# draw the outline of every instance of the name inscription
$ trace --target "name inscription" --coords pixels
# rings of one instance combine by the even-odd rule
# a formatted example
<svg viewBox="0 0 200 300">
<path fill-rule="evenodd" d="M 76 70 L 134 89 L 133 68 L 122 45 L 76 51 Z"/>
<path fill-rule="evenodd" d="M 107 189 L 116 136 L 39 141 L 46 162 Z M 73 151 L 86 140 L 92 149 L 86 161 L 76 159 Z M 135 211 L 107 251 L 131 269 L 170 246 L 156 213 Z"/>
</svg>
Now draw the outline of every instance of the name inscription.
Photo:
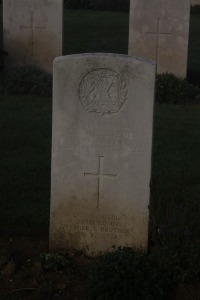
<svg viewBox="0 0 200 300">
<path fill-rule="evenodd" d="M 133 218 L 128 218 L 125 216 L 106 215 L 98 214 L 100 215 L 83 213 L 84 214 L 79 214 L 69 215 L 67 214 L 65 215 L 70 221 L 67 226 L 74 235 L 85 238 L 102 239 L 100 238 L 107 239 L 120 240 L 124 240 L 124 238 L 132 236 L 137 234 L 137 228 L 134 224 L 140 220 Z"/>
<path fill-rule="evenodd" d="M 65 137 L 67 142 L 65 146 L 66 150 L 77 150 L 84 151 L 88 152 L 92 150 L 101 150 L 105 152 L 119 151 L 134 152 L 134 144 L 133 133 L 127 123 L 126 125 L 122 124 L 114 125 L 107 123 L 104 125 L 101 124 L 101 128 L 94 124 L 85 122 L 86 123 L 78 123 L 71 126 L 66 130 Z"/>
</svg>

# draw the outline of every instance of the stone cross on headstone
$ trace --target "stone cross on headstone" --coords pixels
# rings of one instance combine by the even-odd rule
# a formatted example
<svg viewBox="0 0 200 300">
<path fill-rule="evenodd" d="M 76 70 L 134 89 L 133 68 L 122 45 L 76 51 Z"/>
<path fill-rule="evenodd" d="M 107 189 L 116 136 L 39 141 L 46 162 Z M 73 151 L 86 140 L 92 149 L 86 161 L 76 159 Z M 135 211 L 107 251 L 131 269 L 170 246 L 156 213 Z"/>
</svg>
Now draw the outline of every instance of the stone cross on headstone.
<svg viewBox="0 0 200 300">
<path fill-rule="evenodd" d="M 25 29 L 31 29 L 31 56 L 34 56 L 34 30 L 37 29 L 42 29 L 40 30 L 47 28 L 45 27 L 34 26 L 34 12 L 31 12 L 31 24 L 30 26 L 26 26 L 20 25 L 20 30 Z"/>
<path fill-rule="evenodd" d="M 187 71 L 188 42 L 189 34 L 190 6 L 190 0 L 154 0 L 150 1 L 144 0 L 130 0 L 130 12 L 129 35 L 129 49 L 128 54 L 132 56 L 138 56 L 143 58 L 157 61 L 157 73 L 160 74 L 168 72 L 180 77 L 186 77 Z"/>
<path fill-rule="evenodd" d="M 46 71 L 52 72 L 53 60 L 57 57 L 62 55 L 63 47 L 63 0 L 3 0 L 3 46 L 8 55 L 5 59 L 5 68 L 20 67 L 20 66 L 33 65 L 37 66 Z"/>
<path fill-rule="evenodd" d="M 172 33 L 168 32 L 161 32 L 160 30 L 160 26 L 161 18 L 157 18 L 156 21 L 156 31 L 153 31 L 145 32 L 145 34 L 151 34 L 156 35 L 156 46 L 155 59 L 157 62 L 158 64 L 158 59 L 159 45 L 160 35 L 172 35 Z M 156 72 L 157 70 L 157 64 L 156 66 Z"/>
<path fill-rule="evenodd" d="M 98 173 L 88 173 L 84 172 L 84 176 L 90 176 L 94 177 L 98 179 L 98 190 L 97 207 L 96 207 L 98 210 L 100 203 L 101 195 L 101 191 L 103 183 L 103 179 L 106 178 L 110 179 L 111 177 L 111 179 L 116 177 L 118 175 L 108 174 L 104 174 L 103 172 L 104 162 L 104 158 L 105 157 L 101 156 L 99 158 L 99 164 Z"/>
</svg>

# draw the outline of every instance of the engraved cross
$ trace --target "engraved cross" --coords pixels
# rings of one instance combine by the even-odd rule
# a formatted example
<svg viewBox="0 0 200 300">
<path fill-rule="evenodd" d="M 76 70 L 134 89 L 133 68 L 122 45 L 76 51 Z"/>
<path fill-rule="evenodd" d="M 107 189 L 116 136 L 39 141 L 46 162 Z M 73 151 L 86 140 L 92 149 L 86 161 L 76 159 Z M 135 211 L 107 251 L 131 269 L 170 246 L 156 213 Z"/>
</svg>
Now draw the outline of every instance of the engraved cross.
<svg viewBox="0 0 200 300">
<path fill-rule="evenodd" d="M 145 32 L 145 34 L 151 34 L 156 35 L 156 51 L 155 58 L 157 62 L 158 60 L 158 55 L 159 47 L 160 35 L 172 35 L 172 33 L 168 32 L 161 32 L 160 29 L 160 23 L 161 19 L 159 18 L 157 18 L 156 21 L 156 27 L 157 27 L 155 32 Z M 157 68 L 157 66 L 155 67 Z M 157 69 L 155 70 L 157 71 Z"/>
<path fill-rule="evenodd" d="M 103 172 L 104 162 L 104 158 L 105 157 L 101 156 L 99 158 L 99 164 L 98 173 L 88 173 L 84 172 L 84 176 L 93 176 L 98 179 L 98 191 L 97 206 L 96 208 L 98 209 L 100 204 L 101 196 L 101 192 L 103 185 L 103 179 L 105 178 L 109 178 L 107 179 L 111 178 L 111 179 L 116 177 L 118 175 L 110 174 L 104 174 Z"/>
<path fill-rule="evenodd" d="M 37 29 L 44 29 L 47 27 L 40 27 L 34 26 L 34 12 L 31 12 L 31 25 L 29 26 L 20 26 L 20 30 L 25 29 L 31 29 L 31 56 L 34 56 L 34 30 Z"/>
</svg>

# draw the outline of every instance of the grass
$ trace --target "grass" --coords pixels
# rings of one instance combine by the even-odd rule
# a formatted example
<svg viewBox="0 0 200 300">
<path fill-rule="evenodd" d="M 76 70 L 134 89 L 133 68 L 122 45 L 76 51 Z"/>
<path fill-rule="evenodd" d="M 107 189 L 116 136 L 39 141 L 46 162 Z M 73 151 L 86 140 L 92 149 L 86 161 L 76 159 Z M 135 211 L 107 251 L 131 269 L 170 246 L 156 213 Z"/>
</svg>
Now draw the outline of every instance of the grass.
<svg viewBox="0 0 200 300">
<path fill-rule="evenodd" d="M 129 21 L 127 13 L 95 11 L 85 10 L 66 10 L 64 16 L 64 54 L 86 53 L 95 52 L 103 52 L 116 53 L 127 54 L 128 50 L 128 31 Z"/>
<path fill-rule="evenodd" d="M 200 105 L 167 105 L 160 105 L 156 106 L 155 115 L 155 126 L 153 159 L 152 194 L 151 204 L 152 214 L 152 225 L 157 226 L 164 224 L 170 219 L 176 221 L 173 228 L 176 232 L 178 227 L 183 232 L 190 232 L 197 242 L 200 243 L 200 230 L 199 223 L 200 205 L 199 201 L 200 189 L 200 176 L 199 172 L 200 162 L 200 142 Z"/>
<path fill-rule="evenodd" d="M 51 141 L 51 99 L 47 98 L 39 98 L 31 96 L 1 96 L 0 103 L 0 121 L 1 143 L 0 192 L 1 205 L 0 230 L 4 232 L 9 232 L 21 233 L 25 232 L 44 231 L 48 229 L 49 217 L 50 181 L 50 163 Z"/>
<path fill-rule="evenodd" d="M 200 54 L 199 56 L 200 50 L 200 38 L 199 40 L 200 32 L 200 6 L 199 6 L 194 9 L 193 8 L 194 12 L 191 14 L 190 23 L 189 46 L 188 51 L 188 78 L 193 82 L 200 85 Z M 195 14 L 195 10 L 196 8 L 196 12 Z"/>
<path fill-rule="evenodd" d="M 0 3 L 0 32 L 4 31 L 3 30 L 3 16 L 2 7 L 2 3 Z M 0 48 L 3 48 L 3 34 L 0 34 Z"/>
</svg>

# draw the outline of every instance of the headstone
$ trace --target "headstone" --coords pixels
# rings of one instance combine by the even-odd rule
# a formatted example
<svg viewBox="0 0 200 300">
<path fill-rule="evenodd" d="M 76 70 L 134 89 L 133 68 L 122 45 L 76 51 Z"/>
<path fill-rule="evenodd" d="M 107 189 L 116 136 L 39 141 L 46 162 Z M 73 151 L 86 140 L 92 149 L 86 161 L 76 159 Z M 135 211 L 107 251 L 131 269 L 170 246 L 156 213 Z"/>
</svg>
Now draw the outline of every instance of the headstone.
<svg viewBox="0 0 200 300">
<path fill-rule="evenodd" d="M 200 0 L 191 0 L 191 5 L 194 5 L 192 6 L 196 5 L 200 5 Z"/>
<path fill-rule="evenodd" d="M 63 0 L 3 0 L 3 15 L 4 49 L 9 53 L 5 60 L 5 66 L 10 67 L 28 65 L 36 65 L 47 71 L 52 72 L 52 65 L 55 57 L 62 55 L 62 28 Z"/>
<path fill-rule="evenodd" d="M 149 188 L 151 165 L 152 131 L 155 73 L 155 64 L 138 58 L 121 55 L 107 54 L 81 54 L 56 58 L 54 62 L 53 124 L 51 202 L 50 248 L 73 248 L 85 251 L 89 255 L 97 255 L 105 251 L 109 251 L 120 246 L 127 246 L 140 248 L 146 251 L 148 238 L 148 222 Z"/>
<path fill-rule="evenodd" d="M 172 0 L 168 1 L 164 0 L 155 0 L 151 1 L 141 0 L 131 0 L 130 13 L 129 48 L 129 55 L 134 55 L 157 61 L 157 73 L 162 73 L 169 72 L 181 77 L 186 77 L 189 29 L 190 9 L 190 0 Z"/>
</svg>

